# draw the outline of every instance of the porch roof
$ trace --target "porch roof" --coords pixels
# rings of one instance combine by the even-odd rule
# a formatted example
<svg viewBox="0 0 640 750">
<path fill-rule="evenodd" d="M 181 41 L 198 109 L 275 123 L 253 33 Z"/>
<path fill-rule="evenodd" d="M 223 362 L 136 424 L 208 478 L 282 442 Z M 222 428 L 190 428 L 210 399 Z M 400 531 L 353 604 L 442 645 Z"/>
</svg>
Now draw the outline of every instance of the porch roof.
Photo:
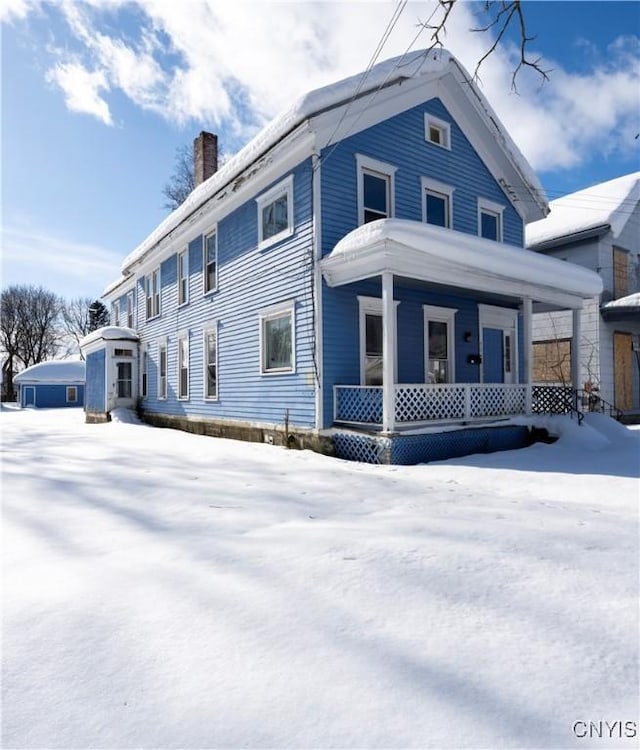
<svg viewBox="0 0 640 750">
<path fill-rule="evenodd" d="M 535 301 L 571 308 L 581 308 L 583 299 L 598 295 L 602 290 L 602 281 L 598 274 L 582 267 L 518 247 L 481 238 L 474 235 L 410 220 L 382 219 L 359 227 L 345 236 L 321 262 L 321 269 L 329 286 L 338 286 L 390 272 L 394 275 L 448 286 L 521 298 L 528 297 Z"/>
</svg>

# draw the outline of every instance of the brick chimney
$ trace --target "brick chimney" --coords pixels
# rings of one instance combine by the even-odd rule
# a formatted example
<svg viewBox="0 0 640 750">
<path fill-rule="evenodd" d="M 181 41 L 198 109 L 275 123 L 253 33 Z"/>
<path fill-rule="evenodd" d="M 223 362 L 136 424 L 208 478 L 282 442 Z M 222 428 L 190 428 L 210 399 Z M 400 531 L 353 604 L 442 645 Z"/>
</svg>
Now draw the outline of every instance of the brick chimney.
<svg viewBox="0 0 640 750">
<path fill-rule="evenodd" d="M 217 136 L 203 130 L 194 141 L 193 149 L 194 155 L 194 182 L 196 187 L 206 180 L 217 171 L 218 163 Z"/>
</svg>

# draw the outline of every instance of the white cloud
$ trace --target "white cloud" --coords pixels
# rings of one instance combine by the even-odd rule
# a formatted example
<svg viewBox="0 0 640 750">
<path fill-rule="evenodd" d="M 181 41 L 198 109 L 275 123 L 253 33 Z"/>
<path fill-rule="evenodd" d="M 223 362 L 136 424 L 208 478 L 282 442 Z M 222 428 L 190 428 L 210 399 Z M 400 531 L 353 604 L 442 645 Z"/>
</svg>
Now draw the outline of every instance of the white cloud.
<svg viewBox="0 0 640 750">
<path fill-rule="evenodd" d="M 78 242 L 45 230 L 19 226 L 7 226 L 2 228 L 2 284 L 32 283 L 52 289 L 66 297 L 81 296 L 99 296 L 106 285 L 113 280 L 114 270 L 121 261 L 121 253 L 93 244 Z"/>
<path fill-rule="evenodd" d="M 62 89 L 67 107 L 72 111 L 91 115 L 108 125 L 112 125 L 113 123 L 107 102 L 101 97 L 100 92 L 109 88 L 105 74 L 101 71 L 89 71 L 79 62 L 63 62 L 56 65 L 47 72 L 47 80 L 56 84 Z"/>
<path fill-rule="evenodd" d="M 108 125 L 113 121 L 105 92 L 120 90 L 139 107 L 157 113 L 169 121 L 219 130 L 242 141 L 304 92 L 364 69 L 397 5 L 390 1 L 351 2 L 206 0 L 176 3 L 172 0 L 141 0 L 134 4 L 119 0 L 90 0 L 82 3 L 66 0 L 56 7 L 66 20 L 75 42 L 81 46 L 82 60 L 62 58 L 49 74 L 64 91 L 68 108 L 93 115 Z M 593 67 L 589 72 L 570 73 L 555 61 L 544 62 L 544 68 L 553 68 L 550 81 L 540 88 L 540 78 L 525 69 L 518 78 L 519 96 L 511 92 L 511 78 L 520 50 L 501 45 L 484 63 L 480 71 L 482 90 L 535 169 L 571 168 L 592 156 L 630 147 L 632 129 L 637 132 L 638 92 L 640 88 L 638 37 L 626 35 L 616 40 L 609 50 L 592 55 Z M 471 10 L 477 5 L 459 2 L 449 17 L 444 43 L 471 72 L 492 41 L 488 34 L 469 34 L 469 29 L 479 25 Z M 434 0 L 409 2 L 385 45 L 380 59 L 402 54 L 435 8 Z M 138 11 L 136 36 L 116 36 L 114 14 L 129 12 L 134 8 Z M 429 32 L 423 31 L 415 47 L 429 47 Z"/>
<path fill-rule="evenodd" d="M 36 7 L 36 2 L 33 0 L 3 0 L 0 4 L 0 23 L 5 22 L 11 23 L 15 20 L 19 20 L 28 16 Z"/>
</svg>

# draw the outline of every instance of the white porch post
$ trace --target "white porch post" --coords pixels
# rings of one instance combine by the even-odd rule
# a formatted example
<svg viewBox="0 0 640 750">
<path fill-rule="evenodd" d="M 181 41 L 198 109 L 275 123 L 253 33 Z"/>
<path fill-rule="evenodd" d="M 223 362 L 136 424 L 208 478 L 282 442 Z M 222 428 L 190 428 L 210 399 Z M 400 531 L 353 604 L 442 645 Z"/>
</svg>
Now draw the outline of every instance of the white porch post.
<svg viewBox="0 0 640 750">
<path fill-rule="evenodd" d="M 581 322 L 582 312 L 581 308 L 573 308 L 572 313 L 573 323 L 571 349 L 571 365 L 572 385 L 574 389 L 579 389 L 581 386 L 580 359 Z"/>
<path fill-rule="evenodd" d="M 522 306 L 523 312 L 523 344 L 524 350 L 523 354 L 524 366 L 524 380 L 526 388 L 525 393 L 525 413 L 528 415 L 532 413 L 532 367 L 533 351 L 532 347 L 533 329 L 532 306 L 532 300 L 528 297 L 524 297 Z"/>
<path fill-rule="evenodd" d="M 382 275 L 383 362 L 383 413 L 382 428 L 384 432 L 392 432 L 395 427 L 395 391 L 394 374 L 395 352 L 396 347 L 395 336 L 396 331 L 393 296 L 393 274 L 385 271 Z"/>
</svg>

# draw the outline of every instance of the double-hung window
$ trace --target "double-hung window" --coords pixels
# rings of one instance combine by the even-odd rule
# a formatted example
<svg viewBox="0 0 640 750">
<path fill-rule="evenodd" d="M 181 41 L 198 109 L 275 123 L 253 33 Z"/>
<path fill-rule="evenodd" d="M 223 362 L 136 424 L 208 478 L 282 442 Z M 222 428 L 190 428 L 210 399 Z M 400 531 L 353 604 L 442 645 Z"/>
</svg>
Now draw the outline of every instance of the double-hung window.
<svg viewBox="0 0 640 750">
<path fill-rule="evenodd" d="M 449 123 L 441 119 L 429 114 L 425 114 L 425 138 L 428 142 L 446 149 L 450 151 L 451 145 L 451 127 Z"/>
<path fill-rule="evenodd" d="M 262 249 L 275 243 L 291 235 L 294 230 L 293 203 L 293 174 L 286 178 L 256 199 L 258 211 L 258 248 Z"/>
<path fill-rule="evenodd" d="M 113 325 L 117 327 L 120 325 L 120 306 L 119 301 L 115 301 L 112 306 L 112 315 Z"/>
<path fill-rule="evenodd" d="M 358 223 L 363 224 L 380 219 L 389 218 L 394 215 L 394 182 L 396 167 L 356 153 L 356 160 L 358 176 L 357 189 L 358 215 Z"/>
<path fill-rule="evenodd" d="M 158 268 L 146 277 L 146 317 L 149 319 L 160 315 L 160 269 Z"/>
<path fill-rule="evenodd" d="M 294 301 L 287 302 L 264 310 L 260 313 L 260 332 L 261 374 L 272 374 L 293 373 L 295 369 L 295 324 Z"/>
<path fill-rule="evenodd" d="M 157 365 L 158 369 L 158 380 L 157 385 L 158 399 L 167 399 L 167 345 L 165 340 L 158 343 L 158 361 Z"/>
<path fill-rule="evenodd" d="M 218 377 L 217 354 L 217 327 L 214 325 L 204 331 L 204 361 L 205 367 L 204 378 L 205 388 L 204 397 L 208 400 L 213 400 L 217 399 L 218 393 Z"/>
<path fill-rule="evenodd" d="M 481 237 L 495 241 L 502 242 L 503 234 L 503 216 L 504 206 L 488 200 L 481 198 L 478 201 L 478 233 Z"/>
<path fill-rule="evenodd" d="M 148 394 L 148 374 L 149 358 L 148 351 L 145 345 L 142 352 L 141 383 L 141 398 L 147 398 Z"/>
<path fill-rule="evenodd" d="M 203 263 L 204 285 L 204 295 L 217 290 L 217 232 L 215 230 L 204 236 L 203 241 Z"/>
<path fill-rule="evenodd" d="M 383 384 L 383 316 L 382 299 L 358 295 L 359 311 L 360 343 L 360 381 L 362 385 L 378 386 Z M 390 324 L 396 330 L 396 325 L 398 301 L 393 301 L 393 320 Z M 397 350 L 394 354 L 393 368 L 394 372 L 394 381 L 397 370 Z"/>
<path fill-rule="evenodd" d="M 188 282 L 189 278 L 188 259 L 188 251 L 184 250 L 177 255 L 177 279 L 178 301 L 178 305 L 183 305 L 188 303 Z"/>
<path fill-rule="evenodd" d="M 127 295 L 127 327 L 134 328 L 134 299 L 133 292 L 129 292 Z"/>
<path fill-rule="evenodd" d="M 177 342 L 178 348 L 178 398 L 184 400 L 189 399 L 189 338 L 188 331 L 179 335 Z"/>
<path fill-rule="evenodd" d="M 453 189 L 449 186 L 429 178 L 423 177 L 421 181 L 423 193 L 423 220 L 425 223 L 448 228 L 452 228 L 452 203 Z"/>
</svg>

